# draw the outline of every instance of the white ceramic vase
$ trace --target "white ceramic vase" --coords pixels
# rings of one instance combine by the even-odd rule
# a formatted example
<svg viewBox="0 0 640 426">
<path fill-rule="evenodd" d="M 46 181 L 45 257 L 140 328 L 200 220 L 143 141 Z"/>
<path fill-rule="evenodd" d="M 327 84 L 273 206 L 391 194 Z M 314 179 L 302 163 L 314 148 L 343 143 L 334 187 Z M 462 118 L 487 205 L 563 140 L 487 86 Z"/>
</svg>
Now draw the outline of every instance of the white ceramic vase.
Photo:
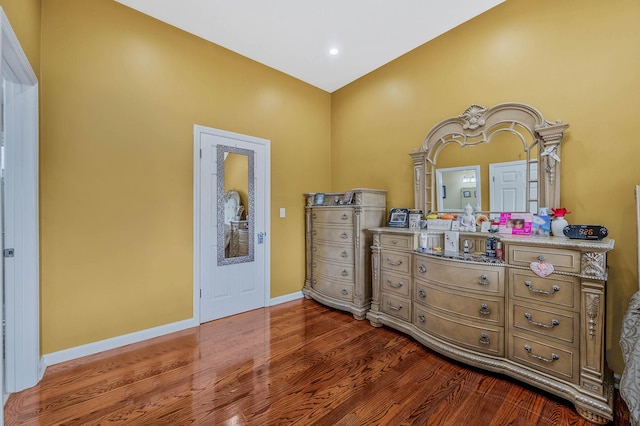
<svg viewBox="0 0 640 426">
<path fill-rule="evenodd" d="M 554 236 L 564 236 L 563 230 L 568 224 L 567 220 L 563 217 L 557 217 L 552 219 L 551 224 L 551 231 Z"/>
</svg>

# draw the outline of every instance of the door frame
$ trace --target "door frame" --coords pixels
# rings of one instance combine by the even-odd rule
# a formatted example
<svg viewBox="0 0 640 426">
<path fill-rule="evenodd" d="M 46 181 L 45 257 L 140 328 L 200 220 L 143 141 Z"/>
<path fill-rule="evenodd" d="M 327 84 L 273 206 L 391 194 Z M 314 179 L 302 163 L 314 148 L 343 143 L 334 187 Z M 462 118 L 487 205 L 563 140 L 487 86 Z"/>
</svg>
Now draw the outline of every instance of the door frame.
<svg viewBox="0 0 640 426">
<path fill-rule="evenodd" d="M 257 232 L 265 232 L 264 243 L 265 247 L 264 274 L 265 279 L 264 306 L 270 306 L 270 228 L 271 224 L 270 215 L 271 208 L 270 151 L 270 144 L 268 140 L 195 124 L 194 129 L 194 138 L 193 161 L 194 167 L 193 196 L 194 202 L 193 209 L 194 219 L 193 252 L 194 260 L 193 279 L 194 283 L 193 300 L 193 317 L 200 325 L 201 321 L 200 310 L 201 278 L 200 274 L 201 242 L 201 223 L 200 208 L 201 198 L 200 194 L 201 188 L 201 146 L 200 141 L 202 133 L 213 134 L 227 138 L 239 139 L 258 144 L 263 145 L 265 149 L 264 167 L 265 173 L 265 188 L 264 201 L 265 230 L 254 229 L 254 238 L 257 238 Z"/>
<path fill-rule="evenodd" d="M 0 6 L 1 48 L 2 60 L 0 70 L 4 85 L 5 181 L 5 202 L 3 208 L 7 237 L 10 230 L 13 235 L 10 248 L 15 248 L 15 257 L 5 264 L 4 285 L 4 296 L 6 312 L 6 332 L 3 342 L 5 352 L 3 392 L 15 392 L 34 386 L 44 374 L 44 367 L 40 355 L 40 283 L 39 250 L 38 121 L 38 81 L 3 10 Z"/>
</svg>

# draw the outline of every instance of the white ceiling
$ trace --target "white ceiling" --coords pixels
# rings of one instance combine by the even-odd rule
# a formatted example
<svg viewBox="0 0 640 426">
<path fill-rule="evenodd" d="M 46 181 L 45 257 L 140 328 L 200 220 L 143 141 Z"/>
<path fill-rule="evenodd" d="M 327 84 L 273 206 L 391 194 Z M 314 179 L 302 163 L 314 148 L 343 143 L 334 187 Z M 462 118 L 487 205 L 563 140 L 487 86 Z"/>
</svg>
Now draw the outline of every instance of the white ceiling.
<svg viewBox="0 0 640 426">
<path fill-rule="evenodd" d="M 498 0 L 229 0 L 115 0 L 120 3 L 315 86 L 328 92 L 332 92 L 504 1 Z M 330 48 L 338 48 L 340 54 L 333 56 L 328 53 Z"/>
</svg>

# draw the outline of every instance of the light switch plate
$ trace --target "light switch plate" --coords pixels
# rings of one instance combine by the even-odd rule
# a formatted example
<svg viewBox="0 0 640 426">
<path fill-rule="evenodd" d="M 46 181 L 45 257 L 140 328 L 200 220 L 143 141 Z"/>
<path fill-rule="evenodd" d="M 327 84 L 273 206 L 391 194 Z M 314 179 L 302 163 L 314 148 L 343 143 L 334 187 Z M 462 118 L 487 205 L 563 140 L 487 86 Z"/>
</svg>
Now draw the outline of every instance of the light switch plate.
<svg viewBox="0 0 640 426">
<path fill-rule="evenodd" d="M 285 208 L 280 208 L 280 217 L 283 218 L 286 216 L 286 212 Z"/>
</svg>

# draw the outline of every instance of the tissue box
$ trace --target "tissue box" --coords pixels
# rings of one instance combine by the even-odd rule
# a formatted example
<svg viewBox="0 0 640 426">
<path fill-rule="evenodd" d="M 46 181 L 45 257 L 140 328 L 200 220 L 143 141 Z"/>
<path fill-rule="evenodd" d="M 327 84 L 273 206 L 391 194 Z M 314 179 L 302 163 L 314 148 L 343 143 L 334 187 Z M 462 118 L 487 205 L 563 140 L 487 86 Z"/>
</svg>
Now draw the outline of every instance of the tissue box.
<svg viewBox="0 0 640 426">
<path fill-rule="evenodd" d="M 498 232 L 503 234 L 522 235 L 530 235 L 532 231 L 533 214 L 529 213 L 501 213 L 500 216 L 499 227 Z"/>
<path fill-rule="evenodd" d="M 451 219 L 427 219 L 427 229 L 432 230 L 440 230 L 447 231 L 451 229 L 451 225 L 452 221 Z"/>
</svg>

